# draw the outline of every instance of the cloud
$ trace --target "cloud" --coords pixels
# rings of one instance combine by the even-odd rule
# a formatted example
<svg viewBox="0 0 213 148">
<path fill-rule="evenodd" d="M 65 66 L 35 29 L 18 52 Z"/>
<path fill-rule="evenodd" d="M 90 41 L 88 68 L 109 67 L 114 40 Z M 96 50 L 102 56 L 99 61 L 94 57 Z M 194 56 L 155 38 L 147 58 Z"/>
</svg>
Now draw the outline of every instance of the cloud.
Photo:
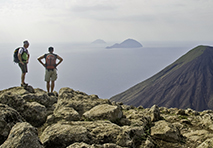
<svg viewBox="0 0 213 148">
<path fill-rule="evenodd" d="M 107 40 L 118 40 L 126 38 L 130 36 L 135 37 L 139 40 L 173 40 L 180 39 L 184 40 L 184 38 L 191 39 L 208 39 L 212 38 L 212 29 L 213 21 L 211 17 L 213 10 L 211 7 L 213 5 L 213 1 L 209 0 L 160 0 L 88 0 L 70 0 L 72 1 L 64 0 L 33 0 L 35 1 L 27 0 L 0 0 L 0 18 L 1 16 L 0 32 L 4 32 L 7 36 L 4 40 L 24 38 L 33 38 L 34 40 L 41 41 L 47 40 L 52 41 L 82 41 L 80 40 L 88 41 L 92 39 L 101 38 Z M 205 36 L 204 34 L 209 34 Z"/>
</svg>

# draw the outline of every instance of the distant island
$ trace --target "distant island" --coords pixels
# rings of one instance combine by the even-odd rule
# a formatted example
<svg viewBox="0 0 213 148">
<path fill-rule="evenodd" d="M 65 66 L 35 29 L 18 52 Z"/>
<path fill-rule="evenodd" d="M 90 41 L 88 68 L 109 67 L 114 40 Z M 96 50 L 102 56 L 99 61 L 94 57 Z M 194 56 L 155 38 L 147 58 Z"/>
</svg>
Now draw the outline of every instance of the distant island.
<svg viewBox="0 0 213 148">
<path fill-rule="evenodd" d="M 96 39 L 98 40 L 93 41 L 92 44 L 106 44 L 106 42 L 105 41 L 101 39 Z"/>
<path fill-rule="evenodd" d="M 142 47 L 142 44 L 137 41 L 133 39 L 128 39 L 119 44 L 117 43 L 111 46 L 107 46 L 106 48 L 108 49 L 115 48 L 138 48 Z"/>
</svg>

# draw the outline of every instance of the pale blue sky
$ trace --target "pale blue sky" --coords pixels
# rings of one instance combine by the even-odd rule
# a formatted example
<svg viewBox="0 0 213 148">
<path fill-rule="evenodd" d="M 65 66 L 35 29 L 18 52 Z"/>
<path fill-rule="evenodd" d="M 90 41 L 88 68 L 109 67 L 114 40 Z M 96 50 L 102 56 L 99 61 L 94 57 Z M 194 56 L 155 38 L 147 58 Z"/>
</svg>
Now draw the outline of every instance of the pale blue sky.
<svg viewBox="0 0 213 148">
<path fill-rule="evenodd" d="M 116 41 L 122 41 L 128 38 L 133 38 L 139 41 L 208 41 L 213 39 L 213 7 L 213 0 L 59 0 L 0 0 L 0 16 L 1 20 L 0 27 L 0 43 L 21 42 L 25 39 L 35 43 L 48 42 L 91 42 L 97 39 L 102 39 L 107 42 Z"/>
</svg>

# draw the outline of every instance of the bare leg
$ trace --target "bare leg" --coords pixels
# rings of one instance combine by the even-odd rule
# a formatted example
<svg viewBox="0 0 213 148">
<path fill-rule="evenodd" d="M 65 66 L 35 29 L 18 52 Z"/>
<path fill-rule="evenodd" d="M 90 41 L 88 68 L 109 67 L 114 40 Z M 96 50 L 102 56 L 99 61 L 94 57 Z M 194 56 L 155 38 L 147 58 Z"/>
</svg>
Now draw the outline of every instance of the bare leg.
<svg viewBox="0 0 213 148">
<path fill-rule="evenodd" d="M 47 90 L 48 94 L 49 92 L 50 86 L 50 82 L 48 80 L 47 82 L 46 86 Z"/>
<path fill-rule="evenodd" d="M 51 81 L 51 92 L 53 92 L 55 84 L 54 81 Z"/>
<path fill-rule="evenodd" d="M 25 80 L 25 77 L 26 73 L 22 73 L 21 78 L 21 84 L 24 84 Z"/>
</svg>

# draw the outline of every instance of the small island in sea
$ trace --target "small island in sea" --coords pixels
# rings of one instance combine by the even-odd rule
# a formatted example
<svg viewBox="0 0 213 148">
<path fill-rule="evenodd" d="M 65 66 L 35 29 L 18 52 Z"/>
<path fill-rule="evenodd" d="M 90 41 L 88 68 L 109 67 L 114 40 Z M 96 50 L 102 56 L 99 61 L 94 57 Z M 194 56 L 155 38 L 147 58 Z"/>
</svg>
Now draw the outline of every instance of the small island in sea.
<svg viewBox="0 0 213 148">
<path fill-rule="evenodd" d="M 115 48 L 138 48 L 143 47 L 142 44 L 137 41 L 133 39 L 126 39 L 126 40 L 119 44 L 117 43 L 111 46 L 107 46 L 106 48 L 108 49 Z"/>
<path fill-rule="evenodd" d="M 92 44 L 106 44 L 106 42 L 105 41 L 101 39 L 96 39 L 98 40 L 93 41 Z"/>
</svg>

